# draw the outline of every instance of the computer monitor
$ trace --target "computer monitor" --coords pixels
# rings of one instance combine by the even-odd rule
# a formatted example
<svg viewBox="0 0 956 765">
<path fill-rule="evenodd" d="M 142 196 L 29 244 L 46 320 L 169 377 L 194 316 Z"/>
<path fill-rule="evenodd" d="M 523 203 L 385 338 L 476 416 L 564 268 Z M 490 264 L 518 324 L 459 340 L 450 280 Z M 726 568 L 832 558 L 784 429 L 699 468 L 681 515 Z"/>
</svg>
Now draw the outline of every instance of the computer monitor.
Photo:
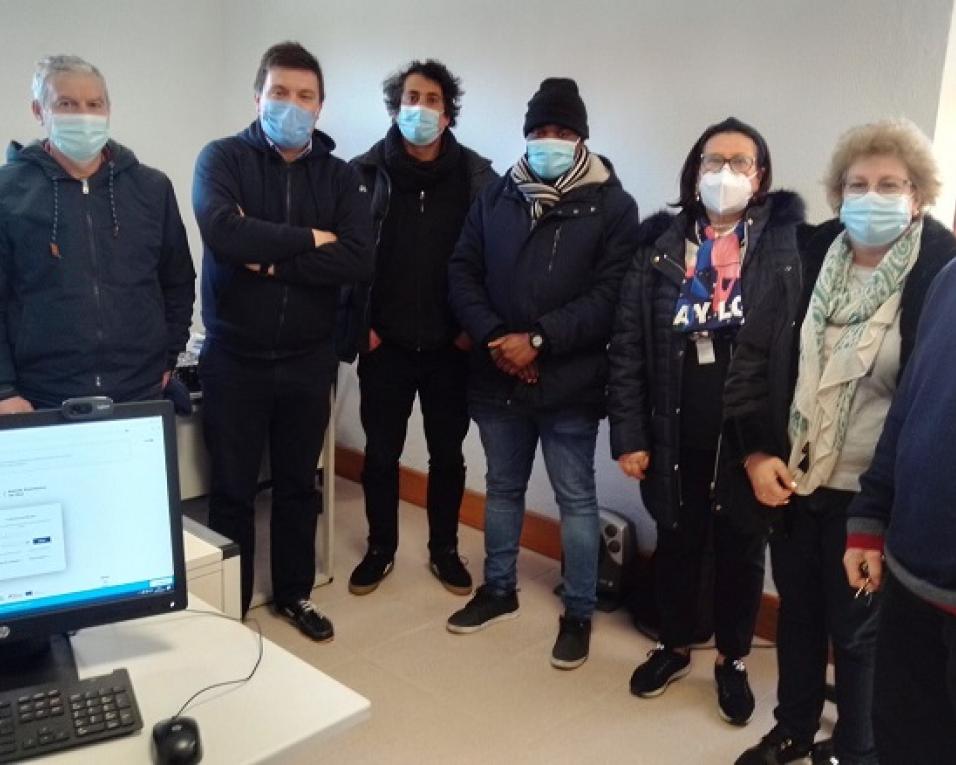
<svg viewBox="0 0 956 765">
<path fill-rule="evenodd" d="M 107 399 L 72 399 L 59 410 L 0 416 L 0 690 L 77 677 L 67 634 L 83 628 L 184 609 L 187 601 L 174 413 L 170 402 L 114 404 Z"/>
</svg>

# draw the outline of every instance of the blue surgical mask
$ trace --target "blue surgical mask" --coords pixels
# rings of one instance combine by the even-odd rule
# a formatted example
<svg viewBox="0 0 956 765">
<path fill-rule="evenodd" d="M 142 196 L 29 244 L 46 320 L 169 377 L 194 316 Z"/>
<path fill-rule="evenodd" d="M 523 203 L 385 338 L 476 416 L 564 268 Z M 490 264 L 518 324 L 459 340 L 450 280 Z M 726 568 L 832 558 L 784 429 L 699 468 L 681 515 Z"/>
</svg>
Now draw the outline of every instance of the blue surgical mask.
<svg viewBox="0 0 956 765">
<path fill-rule="evenodd" d="M 907 195 L 884 195 L 871 191 L 861 196 L 844 198 L 840 213 L 840 217 L 852 242 L 867 247 L 879 247 L 891 243 L 905 231 L 912 221 L 911 198 Z"/>
<path fill-rule="evenodd" d="M 86 114 L 59 114 L 53 113 L 50 120 L 50 140 L 57 149 L 74 162 L 85 164 L 90 162 L 98 156 L 109 139 L 109 121 L 106 116 Z"/>
<path fill-rule="evenodd" d="M 295 149 L 305 147 L 311 139 L 316 120 L 315 113 L 301 108 L 291 102 L 267 99 L 262 99 L 261 104 L 260 122 L 264 131 L 271 141 L 282 149 Z"/>
<path fill-rule="evenodd" d="M 527 140 L 527 156 L 530 167 L 537 176 L 545 180 L 554 180 L 564 174 L 572 167 L 577 147 L 577 141 L 570 141 L 561 139 L 544 138 Z"/>
<path fill-rule="evenodd" d="M 402 105 L 396 119 L 400 132 L 407 141 L 417 146 L 426 146 L 435 142 L 440 137 L 440 113 L 427 107 Z"/>
</svg>

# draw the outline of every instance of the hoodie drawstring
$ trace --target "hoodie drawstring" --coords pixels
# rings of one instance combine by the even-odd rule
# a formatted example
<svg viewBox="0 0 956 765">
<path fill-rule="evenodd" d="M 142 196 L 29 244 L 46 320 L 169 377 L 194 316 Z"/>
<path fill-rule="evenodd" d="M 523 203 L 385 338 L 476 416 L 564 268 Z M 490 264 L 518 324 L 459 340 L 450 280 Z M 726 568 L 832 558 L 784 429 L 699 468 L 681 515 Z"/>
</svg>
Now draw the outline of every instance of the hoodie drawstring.
<svg viewBox="0 0 956 765">
<path fill-rule="evenodd" d="M 61 252 L 57 241 L 58 235 L 59 211 L 59 178 L 52 178 L 53 192 L 53 219 L 51 232 L 50 249 L 51 255 L 55 258 L 61 258 Z M 108 165 L 109 174 L 108 181 L 109 198 L 113 228 L 112 226 L 113 239 L 118 238 L 120 230 L 115 197 L 115 163 L 110 161 Z"/>
<path fill-rule="evenodd" d="M 113 224 L 113 239 L 118 238 L 120 229 L 116 207 L 114 185 L 115 163 L 111 160 L 108 165 L 109 173 L 109 196 L 112 220 Z"/>
<path fill-rule="evenodd" d="M 51 235 L 50 248 L 51 255 L 55 258 L 61 258 L 60 250 L 57 242 L 58 226 L 59 203 L 58 196 L 58 179 L 52 178 L 53 190 L 53 219 Z"/>
</svg>

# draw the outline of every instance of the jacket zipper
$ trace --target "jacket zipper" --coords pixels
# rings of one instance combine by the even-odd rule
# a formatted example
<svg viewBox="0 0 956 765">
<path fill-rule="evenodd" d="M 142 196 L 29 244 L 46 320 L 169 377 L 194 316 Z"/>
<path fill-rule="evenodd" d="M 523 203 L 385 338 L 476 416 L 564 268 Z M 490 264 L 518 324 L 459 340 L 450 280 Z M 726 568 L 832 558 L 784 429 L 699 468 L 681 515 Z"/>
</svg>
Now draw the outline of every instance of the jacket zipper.
<svg viewBox="0 0 956 765">
<path fill-rule="evenodd" d="M 553 244 L 548 266 L 548 272 L 551 274 L 555 260 L 561 235 L 561 232 L 563 223 L 559 223 L 556 229 L 553 241 Z"/>
<path fill-rule="evenodd" d="M 97 359 L 99 359 L 104 335 L 103 330 L 102 306 L 98 264 L 92 215 L 92 203 L 90 199 L 90 191 L 88 179 L 81 180 L 82 188 L 82 193 L 86 199 L 86 219 L 90 249 L 91 264 L 93 268 L 94 277 L 93 284 L 93 292 L 97 313 L 97 328 L 96 332 L 97 344 Z M 98 389 L 102 387 L 102 375 L 97 371 L 94 376 L 95 387 Z"/>
<path fill-rule="evenodd" d="M 280 309 L 279 319 L 276 334 L 276 351 L 277 351 L 282 329 L 283 328 L 288 299 L 289 288 L 288 285 L 283 285 L 282 299 Z M 286 223 L 291 224 L 291 173 L 288 167 L 285 168 L 286 182 L 286 193 L 285 197 L 286 219 Z"/>
<path fill-rule="evenodd" d="M 421 271 L 417 257 L 415 260 L 416 304 L 416 349 L 419 353 L 422 349 L 422 298 Z M 422 218 L 418 227 L 418 236 L 420 237 L 422 228 L 424 224 L 424 216 L 425 190 L 421 189 L 419 196 L 419 207 Z"/>
<path fill-rule="evenodd" d="M 715 459 L 712 475 L 712 479 L 710 484 L 709 497 L 713 506 L 716 496 L 716 485 L 718 480 L 720 460 L 722 448 L 722 442 L 723 434 L 722 430 L 718 437 Z M 732 363 L 735 352 L 735 347 L 731 342 L 730 349 L 730 363 Z M 714 506 L 714 510 L 719 512 L 720 506 Z"/>
<path fill-rule="evenodd" d="M 366 335 L 368 335 L 368 329 L 371 329 L 371 301 L 372 293 L 375 283 L 377 274 L 379 270 L 378 258 L 381 239 L 384 222 L 390 210 L 391 186 L 391 182 L 390 178 L 386 172 L 381 171 L 381 175 L 385 180 L 385 208 L 383 214 L 379 220 L 376 228 L 375 251 L 376 260 L 372 278 L 368 284 L 368 286 L 364 308 L 363 325 L 366 329 Z"/>
</svg>

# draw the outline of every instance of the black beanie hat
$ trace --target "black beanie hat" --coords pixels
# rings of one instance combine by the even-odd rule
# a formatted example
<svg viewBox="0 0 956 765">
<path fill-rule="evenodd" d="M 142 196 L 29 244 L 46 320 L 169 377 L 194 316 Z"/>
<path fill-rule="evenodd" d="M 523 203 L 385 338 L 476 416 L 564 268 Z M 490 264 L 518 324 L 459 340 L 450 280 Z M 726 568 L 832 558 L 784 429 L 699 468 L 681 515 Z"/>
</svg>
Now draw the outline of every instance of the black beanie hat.
<svg viewBox="0 0 956 765">
<path fill-rule="evenodd" d="M 542 82 L 538 91 L 534 94 L 529 102 L 524 124 L 524 135 L 527 136 L 534 128 L 547 124 L 556 124 L 574 131 L 584 139 L 589 137 L 586 108 L 579 94 L 576 82 L 569 78 L 548 78 Z"/>
</svg>

